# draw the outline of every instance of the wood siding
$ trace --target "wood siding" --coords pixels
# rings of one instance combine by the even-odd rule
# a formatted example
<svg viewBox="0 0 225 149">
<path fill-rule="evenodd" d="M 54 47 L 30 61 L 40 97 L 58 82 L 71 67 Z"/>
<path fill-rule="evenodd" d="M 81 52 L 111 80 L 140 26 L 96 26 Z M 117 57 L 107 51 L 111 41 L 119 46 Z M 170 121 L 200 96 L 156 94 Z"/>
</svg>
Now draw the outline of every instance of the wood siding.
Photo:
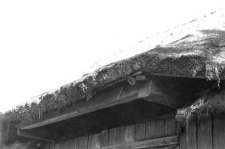
<svg viewBox="0 0 225 149">
<path fill-rule="evenodd" d="M 175 144 L 177 143 L 177 139 L 173 136 L 176 132 L 176 123 L 174 118 L 169 118 L 165 119 L 162 119 L 135 124 L 133 125 L 123 126 L 115 128 L 104 130 L 96 134 L 91 135 L 60 142 L 56 143 L 53 143 L 49 144 L 49 149 L 100 149 L 100 148 L 104 149 L 127 148 L 131 148 L 131 146 L 135 146 L 138 148 L 137 146 L 146 146 L 147 148 L 157 146 L 166 146 L 171 143 L 171 144 Z M 163 140 L 159 138 L 163 138 L 165 140 Z M 164 148 L 166 147 L 162 147 L 160 148 Z"/>
<path fill-rule="evenodd" d="M 166 145 L 161 143 L 171 141 L 173 145 L 176 141 L 176 139 L 169 136 L 172 136 L 178 132 L 178 126 L 174 118 L 168 118 L 166 119 L 162 119 L 140 123 L 138 123 L 133 125 L 123 126 L 115 128 L 103 130 L 99 133 L 70 140 L 54 143 L 49 144 L 45 149 L 117 149 L 128 148 L 126 149 L 134 148 L 138 148 L 138 146 L 149 148 L 166 149 Z M 209 115 L 206 117 L 197 118 L 195 117 L 188 122 L 188 126 L 184 129 L 180 129 L 179 140 L 179 146 L 174 145 L 170 147 L 177 149 L 225 149 L 225 114 L 219 114 L 221 115 L 213 116 Z M 156 142 L 159 145 L 156 148 Z M 163 137 L 164 141 L 161 140 Z"/>
<path fill-rule="evenodd" d="M 193 118 L 188 124 L 188 129 L 180 134 L 180 149 L 224 149 L 225 147 L 225 114 L 221 114 L 216 116 L 208 115 L 207 117 Z"/>
</svg>

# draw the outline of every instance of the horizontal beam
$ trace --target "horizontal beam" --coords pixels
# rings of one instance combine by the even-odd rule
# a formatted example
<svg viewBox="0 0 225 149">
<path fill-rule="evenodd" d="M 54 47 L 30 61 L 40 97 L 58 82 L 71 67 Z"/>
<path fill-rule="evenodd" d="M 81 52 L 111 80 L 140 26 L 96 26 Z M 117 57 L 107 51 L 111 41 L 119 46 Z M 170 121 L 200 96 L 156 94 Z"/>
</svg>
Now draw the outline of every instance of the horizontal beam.
<svg viewBox="0 0 225 149">
<path fill-rule="evenodd" d="M 26 124 L 20 123 L 22 124 L 17 125 L 17 128 L 24 129 L 31 129 L 39 127 L 57 122 L 81 115 L 98 110 L 117 105 L 132 101 L 139 98 L 138 96 L 139 90 L 143 90 L 143 88 L 146 88 L 151 81 L 141 81 L 132 86 L 130 85 L 124 85 L 121 87 L 110 90 L 99 95 L 88 101 L 83 100 L 66 109 L 65 110 L 64 112 L 60 113 L 58 111 L 54 112 L 50 112 L 44 115 L 43 116 L 39 121 L 32 123 L 24 123 Z"/>
<path fill-rule="evenodd" d="M 159 147 L 164 146 L 177 145 L 178 143 L 178 138 L 175 134 L 174 136 L 171 136 L 159 138 L 153 139 L 142 141 L 132 142 L 118 145 L 103 147 L 100 149 L 119 149 L 128 148 L 137 149 L 146 148 Z"/>
<path fill-rule="evenodd" d="M 174 77 L 178 78 L 176 77 L 183 78 L 195 78 L 202 79 L 206 79 L 204 75 L 200 76 L 196 76 L 184 75 L 173 75 L 169 74 L 155 73 L 151 73 L 152 76 L 159 76 L 170 77 Z"/>
<path fill-rule="evenodd" d="M 17 135 L 22 136 L 24 137 L 33 139 L 38 140 L 50 142 L 55 142 L 52 140 L 47 138 L 50 136 L 46 130 L 25 130 L 17 129 Z"/>
<path fill-rule="evenodd" d="M 102 109 L 129 102 L 138 99 L 142 98 L 143 99 L 153 95 L 161 95 L 163 91 L 158 88 L 154 82 L 154 81 L 150 80 L 146 80 L 144 81 L 137 81 L 136 85 L 131 85 L 127 84 L 105 92 L 99 95 L 88 101 L 81 101 L 68 108 L 62 113 L 57 112 L 57 110 L 54 114 L 54 112 L 44 115 L 42 119 L 36 122 L 32 123 L 18 124 L 20 125 L 16 126 L 22 130 L 35 128 L 50 124 L 57 122 L 88 113 Z M 161 104 L 166 103 L 164 102 L 157 102 L 157 98 L 155 101 L 151 101 Z"/>
</svg>

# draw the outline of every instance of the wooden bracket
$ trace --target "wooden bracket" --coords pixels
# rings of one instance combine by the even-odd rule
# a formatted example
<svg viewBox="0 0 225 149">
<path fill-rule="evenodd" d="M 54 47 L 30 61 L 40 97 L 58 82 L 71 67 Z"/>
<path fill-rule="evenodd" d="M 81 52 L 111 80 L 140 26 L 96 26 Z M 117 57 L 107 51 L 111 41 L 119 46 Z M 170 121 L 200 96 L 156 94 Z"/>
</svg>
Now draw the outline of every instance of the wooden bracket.
<svg viewBox="0 0 225 149">
<path fill-rule="evenodd" d="M 166 88 L 167 89 L 158 86 L 154 81 L 152 81 L 147 84 L 145 88 L 142 88 L 139 92 L 139 98 L 142 98 L 150 102 L 152 102 L 167 106 L 171 108 L 176 109 L 180 107 L 183 103 L 181 99 L 181 94 L 170 89 Z"/>
<path fill-rule="evenodd" d="M 25 130 L 17 129 L 17 135 L 33 139 L 38 140 L 50 142 L 54 142 L 53 140 L 49 139 L 50 137 L 49 133 L 47 132 L 49 131 L 39 129 L 37 130 L 34 129 L 30 130 Z"/>
</svg>

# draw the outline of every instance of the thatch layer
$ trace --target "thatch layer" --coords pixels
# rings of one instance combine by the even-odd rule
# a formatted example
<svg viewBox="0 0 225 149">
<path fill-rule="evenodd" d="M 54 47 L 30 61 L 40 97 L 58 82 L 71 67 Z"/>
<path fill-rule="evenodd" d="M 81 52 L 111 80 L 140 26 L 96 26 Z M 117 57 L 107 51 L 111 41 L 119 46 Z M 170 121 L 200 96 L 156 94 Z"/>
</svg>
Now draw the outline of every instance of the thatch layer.
<svg viewBox="0 0 225 149">
<path fill-rule="evenodd" d="M 211 87 L 209 88 L 205 91 L 200 94 L 199 93 L 199 98 L 193 103 L 192 104 L 187 106 L 187 105 L 183 108 L 178 110 L 177 113 L 176 117 L 177 121 L 186 121 L 188 122 L 190 118 L 192 118 L 193 115 L 197 115 L 198 117 L 207 116 L 213 114 L 219 114 L 223 112 L 225 112 L 225 81 L 222 81 L 222 83 L 215 84 Z"/>
<path fill-rule="evenodd" d="M 211 92 L 205 99 L 202 105 L 203 106 L 201 106 L 197 109 L 196 110 L 197 114 L 198 112 L 200 116 L 201 115 L 205 113 L 208 114 L 206 113 L 211 113 L 218 114 L 222 112 L 225 112 L 225 90 L 223 89 L 224 90 L 220 90 L 215 92 Z"/>
<path fill-rule="evenodd" d="M 11 144 L 6 146 L 7 145 L 2 146 L 2 148 L 0 149 L 27 149 L 36 148 L 36 146 L 37 142 L 33 141 L 31 141 L 26 143 L 22 143 L 17 141 Z"/>
<path fill-rule="evenodd" d="M 22 120 L 33 120 L 41 117 L 41 114 L 52 110 L 61 109 L 84 99 L 90 100 L 95 93 L 101 90 L 124 80 L 138 72 L 153 74 L 166 75 L 177 77 L 179 76 L 188 77 L 199 77 L 211 80 L 223 80 L 225 76 L 225 10 L 220 10 L 209 15 L 182 25 L 163 33 L 150 37 L 148 37 L 130 49 L 126 50 L 115 55 L 111 58 L 107 58 L 103 63 L 98 63 L 98 66 L 104 66 L 84 76 L 81 79 L 60 88 L 59 90 L 41 95 L 38 104 L 34 103 L 28 105 L 17 107 L 16 110 L 6 113 L 5 116 L 8 121 L 13 121 L 17 122 Z M 113 61 L 107 61 L 113 58 Z"/>
</svg>

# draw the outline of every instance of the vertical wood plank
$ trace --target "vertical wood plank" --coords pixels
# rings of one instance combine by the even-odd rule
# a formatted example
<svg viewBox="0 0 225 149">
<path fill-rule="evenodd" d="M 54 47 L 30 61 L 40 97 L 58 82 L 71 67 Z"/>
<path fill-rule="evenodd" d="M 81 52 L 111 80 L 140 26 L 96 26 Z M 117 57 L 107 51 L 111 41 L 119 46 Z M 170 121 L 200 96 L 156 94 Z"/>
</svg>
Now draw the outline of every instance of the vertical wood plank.
<svg viewBox="0 0 225 149">
<path fill-rule="evenodd" d="M 114 129 L 110 129 L 109 132 L 109 146 L 114 145 L 116 145 L 116 128 L 112 128 Z"/>
<path fill-rule="evenodd" d="M 88 145 L 88 149 L 96 149 L 100 148 L 100 133 L 98 134 L 91 135 L 89 136 Z"/>
<path fill-rule="evenodd" d="M 125 138 L 125 142 L 133 142 L 135 139 L 135 125 L 128 125 L 130 126 L 126 126 Z"/>
<path fill-rule="evenodd" d="M 92 145 L 93 135 L 89 135 L 88 138 L 88 149 L 91 149 L 92 147 Z"/>
<path fill-rule="evenodd" d="M 103 130 L 101 133 L 101 147 L 103 147 L 108 146 L 109 136 L 108 130 Z"/>
<path fill-rule="evenodd" d="M 59 147 L 59 149 L 64 149 L 64 141 L 58 143 L 60 144 L 58 145 Z"/>
<path fill-rule="evenodd" d="M 41 148 L 44 149 L 50 149 L 50 144 L 51 143 L 47 142 L 43 144 Z M 1 144 L 0 147 L 1 149 Z M 1 143 L 1 142 L 0 141 L 0 143 Z"/>
<path fill-rule="evenodd" d="M 150 121 L 146 123 L 146 138 L 151 138 L 155 137 L 155 123 L 156 125 L 155 121 Z"/>
<path fill-rule="evenodd" d="M 196 129 L 196 117 L 194 117 L 190 120 L 188 128 L 189 128 L 189 129 L 187 133 L 187 148 L 190 149 L 197 149 L 197 144 Z"/>
<path fill-rule="evenodd" d="M 49 149 L 55 149 L 55 143 L 49 143 L 49 147 L 50 145 Z"/>
<path fill-rule="evenodd" d="M 70 141 L 69 139 L 69 149 L 74 149 L 74 143 L 75 139 L 71 139 Z"/>
<path fill-rule="evenodd" d="M 87 149 L 88 147 L 88 136 L 84 136 L 86 137 L 80 137 L 79 140 L 79 144 L 78 149 Z"/>
<path fill-rule="evenodd" d="M 216 149 L 224 149 L 225 145 L 225 115 L 224 113 L 213 117 L 213 148 Z"/>
<path fill-rule="evenodd" d="M 181 132 L 182 127 L 180 123 L 178 122 L 176 122 L 175 125 L 176 125 L 175 128 L 176 128 L 175 133 L 178 134 Z"/>
<path fill-rule="evenodd" d="M 176 123 L 175 118 L 167 118 L 169 119 L 165 119 L 165 135 L 171 135 L 176 133 Z"/>
<path fill-rule="evenodd" d="M 117 128 L 116 137 L 116 142 L 117 144 L 121 144 L 125 142 L 125 137 L 126 127 L 122 126 L 124 127 L 119 127 Z"/>
<path fill-rule="evenodd" d="M 73 144 L 73 149 L 79 149 L 80 142 L 80 138 L 75 138 Z"/>
<path fill-rule="evenodd" d="M 69 147 L 68 144 L 69 141 L 63 141 L 62 145 L 63 147 L 63 149 L 67 149 Z"/>
<path fill-rule="evenodd" d="M 63 149 L 63 142 L 59 142 L 58 145 L 59 149 Z"/>
<path fill-rule="evenodd" d="M 60 149 L 60 148 L 59 144 L 61 143 L 56 143 L 55 145 L 55 149 Z"/>
<path fill-rule="evenodd" d="M 146 132 L 145 127 L 145 123 L 138 123 L 140 124 L 136 124 L 136 138 L 135 136 L 136 140 L 140 140 L 145 139 L 145 130 Z"/>
<path fill-rule="evenodd" d="M 199 118 L 198 123 L 199 121 L 199 126 L 197 131 L 198 143 L 198 149 L 212 149 L 212 124 L 211 117 L 210 115 L 207 117 L 203 117 Z"/>
<path fill-rule="evenodd" d="M 157 136 L 161 136 L 164 135 L 165 130 L 163 129 L 165 129 L 164 126 L 164 120 L 162 119 L 160 119 L 156 121 L 155 132 L 156 137 Z"/>
<path fill-rule="evenodd" d="M 69 148 L 67 149 L 74 149 L 73 144 L 74 139 L 71 139 L 69 142 Z"/>
<path fill-rule="evenodd" d="M 68 141 L 63 141 L 62 143 L 62 147 L 63 149 L 67 149 Z"/>
<path fill-rule="evenodd" d="M 187 135 L 185 131 L 184 133 L 183 127 L 182 130 L 180 134 L 180 149 L 187 149 L 187 143 L 186 139 Z"/>
<path fill-rule="evenodd" d="M 188 126 L 188 130 L 185 131 L 187 132 L 182 132 L 182 134 L 180 136 L 180 149 L 197 149 L 197 144 L 196 129 L 196 119 L 194 116 L 190 121 L 189 119 Z"/>
</svg>

